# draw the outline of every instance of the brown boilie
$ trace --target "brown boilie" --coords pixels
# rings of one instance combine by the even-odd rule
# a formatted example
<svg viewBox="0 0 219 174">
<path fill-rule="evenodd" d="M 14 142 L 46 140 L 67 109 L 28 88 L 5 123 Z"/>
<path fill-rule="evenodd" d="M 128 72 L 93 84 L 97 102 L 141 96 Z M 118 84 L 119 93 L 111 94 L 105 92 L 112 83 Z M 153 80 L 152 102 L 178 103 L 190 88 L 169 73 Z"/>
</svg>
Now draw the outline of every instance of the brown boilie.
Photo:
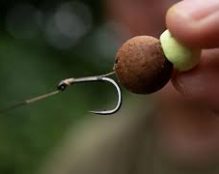
<svg viewBox="0 0 219 174">
<path fill-rule="evenodd" d="M 147 94 L 155 92 L 160 89 L 168 82 L 171 77 L 173 69 L 173 65 L 165 57 L 159 40 L 153 37 L 147 36 L 139 36 L 132 38 L 123 44 L 117 53 L 115 62 L 114 69 L 119 80 L 122 85 L 127 89 L 132 92 L 139 94 Z"/>
</svg>

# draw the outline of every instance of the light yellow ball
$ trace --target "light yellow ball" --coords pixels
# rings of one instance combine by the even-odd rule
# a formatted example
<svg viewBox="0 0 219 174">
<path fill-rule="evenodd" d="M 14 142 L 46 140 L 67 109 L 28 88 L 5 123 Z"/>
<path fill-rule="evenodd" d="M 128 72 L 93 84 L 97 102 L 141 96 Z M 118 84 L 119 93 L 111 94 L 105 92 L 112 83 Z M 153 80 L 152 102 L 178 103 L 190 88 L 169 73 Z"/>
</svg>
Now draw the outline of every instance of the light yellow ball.
<svg viewBox="0 0 219 174">
<path fill-rule="evenodd" d="M 167 30 L 161 34 L 160 39 L 161 45 L 163 49 L 163 51 L 166 57 L 174 66 L 174 68 L 178 70 L 179 71 L 187 71 L 195 67 L 198 63 L 200 59 L 201 49 L 192 49 L 185 46 L 174 38 L 169 31 L 170 30 Z"/>
</svg>

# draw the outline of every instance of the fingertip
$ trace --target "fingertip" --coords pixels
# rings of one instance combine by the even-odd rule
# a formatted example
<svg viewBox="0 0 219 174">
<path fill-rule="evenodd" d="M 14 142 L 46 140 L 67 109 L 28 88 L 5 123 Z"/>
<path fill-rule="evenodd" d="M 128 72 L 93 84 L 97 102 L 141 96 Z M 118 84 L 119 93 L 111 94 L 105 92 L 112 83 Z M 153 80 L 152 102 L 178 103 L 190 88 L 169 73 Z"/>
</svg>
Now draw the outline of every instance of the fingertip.
<svg viewBox="0 0 219 174">
<path fill-rule="evenodd" d="M 194 30 L 196 30 L 192 24 L 193 22 L 191 18 L 185 13 L 180 12 L 178 9 L 179 3 L 174 5 L 167 11 L 166 18 L 166 23 L 167 27 L 175 38 L 186 45 L 190 47 L 200 47 L 200 44 L 202 43 L 197 43 L 197 32 Z"/>
<path fill-rule="evenodd" d="M 219 41 L 219 14 L 218 12 L 219 8 L 218 6 L 218 10 L 215 8 L 211 10 L 208 9 L 212 9 L 209 7 L 205 9 L 204 5 L 203 4 L 199 5 L 200 1 L 201 0 L 195 0 L 196 5 L 195 3 L 194 5 L 191 1 L 182 1 L 174 5 L 167 11 L 166 18 L 166 23 L 167 27 L 177 40 L 178 40 L 186 45 L 190 47 L 201 48 L 214 48 L 219 46 L 218 39 Z M 213 6 L 216 1 L 212 0 L 212 6 Z"/>
</svg>

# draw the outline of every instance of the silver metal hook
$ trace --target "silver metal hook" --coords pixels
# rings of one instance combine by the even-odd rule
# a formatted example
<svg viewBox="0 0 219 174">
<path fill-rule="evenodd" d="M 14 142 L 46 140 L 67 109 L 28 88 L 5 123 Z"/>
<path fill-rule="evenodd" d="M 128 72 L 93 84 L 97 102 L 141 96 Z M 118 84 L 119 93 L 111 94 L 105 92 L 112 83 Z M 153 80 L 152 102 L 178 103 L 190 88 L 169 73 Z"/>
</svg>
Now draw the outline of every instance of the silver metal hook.
<svg viewBox="0 0 219 174">
<path fill-rule="evenodd" d="M 119 86 L 114 80 L 107 77 L 102 77 L 102 78 L 101 80 L 110 82 L 115 87 L 117 91 L 117 97 L 118 95 L 117 103 L 116 107 L 114 109 L 103 111 L 88 111 L 95 114 L 104 115 L 108 115 L 116 113 L 120 108 L 122 103 L 122 97 L 121 90 Z"/>
<path fill-rule="evenodd" d="M 114 74 L 114 72 L 112 72 L 107 74 L 96 76 L 85 77 L 79 78 L 70 78 L 63 80 L 58 84 L 57 89 L 61 91 L 64 91 L 66 88 L 67 87 L 72 85 L 76 83 L 91 82 L 99 81 L 108 82 L 112 84 L 116 89 L 117 93 L 117 98 L 118 96 L 116 107 L 110 110 L 98 111 L 88 111 L 95 114 L 104 115 L 108 115 L 116 113 L 120 108 L 122 103 L 122 97 L 121 90 L 118 84 L 113 80 L 113 79 L 106 77 Z"/>
<path fill-rule="evenodd" d="M 116 88 L 117 94 L 118 99 L 115 108 L 111 109 L 112 110 L 96 111 L 88 111 L 95 114 L 104 115 L 108 115 L 116 113 L 120 108 L 122 103 L 122 97 L 121 90 L 118 84 L 112 79 L 108 77 L 116 73 L 114 72 L 110 72 L 110 73 L 102 75 L 85 77 L 77 78 L 68 78 L 60 82 L 57 87 L 57 90 L 51 92 L 46 94 L 42 95 L 29 99 L 25 100 L 10 106 L 2 109 L 0 109 L 0 113 L 3 113 L 28 104 L 34 103 L 41 100 L 58 94 L 62 91 L 64 91 L 67 87 L 77 83 L 90 82 L 100 81 L 104 82 L 108 82 L 110 83 Z"/>
</svg>

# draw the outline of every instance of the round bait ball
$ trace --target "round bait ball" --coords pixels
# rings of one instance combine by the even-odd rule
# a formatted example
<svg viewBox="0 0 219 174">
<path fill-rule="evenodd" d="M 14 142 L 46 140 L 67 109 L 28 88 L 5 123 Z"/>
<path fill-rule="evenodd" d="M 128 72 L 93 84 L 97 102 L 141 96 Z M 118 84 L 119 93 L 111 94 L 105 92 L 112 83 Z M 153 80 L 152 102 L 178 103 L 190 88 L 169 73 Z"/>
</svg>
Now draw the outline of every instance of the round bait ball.
<svg viewBox="0 0 219 174">
<path fill-rule="evenodd" d="M 195 49 L 189 48 L 180 43 L 173 37 L 169 31 L 170 30 L 166 30 L 160 37 L 160 41 L 165 55 L 168 60 L 173 63 L 175 69 L 176 69 L 179 71 L 187 71 L 191 69 L 197 65 L 199 61 L 200 57 L 201 50 L 199 49 Z"/>
<path fill-rule="evenodd" d="M 147 36 L 139 36 L 132 38 L 123 44 L 117 53 L 115 62 L 114 69 L 119 80 L 122 85 L 130 91 L 139 94 L 148 94 L 156 91 L 162 88 L 169 80 L 172 74 L 173 66 L 165 57 L 159 40 L 153 37 Z"/>
</svg>

